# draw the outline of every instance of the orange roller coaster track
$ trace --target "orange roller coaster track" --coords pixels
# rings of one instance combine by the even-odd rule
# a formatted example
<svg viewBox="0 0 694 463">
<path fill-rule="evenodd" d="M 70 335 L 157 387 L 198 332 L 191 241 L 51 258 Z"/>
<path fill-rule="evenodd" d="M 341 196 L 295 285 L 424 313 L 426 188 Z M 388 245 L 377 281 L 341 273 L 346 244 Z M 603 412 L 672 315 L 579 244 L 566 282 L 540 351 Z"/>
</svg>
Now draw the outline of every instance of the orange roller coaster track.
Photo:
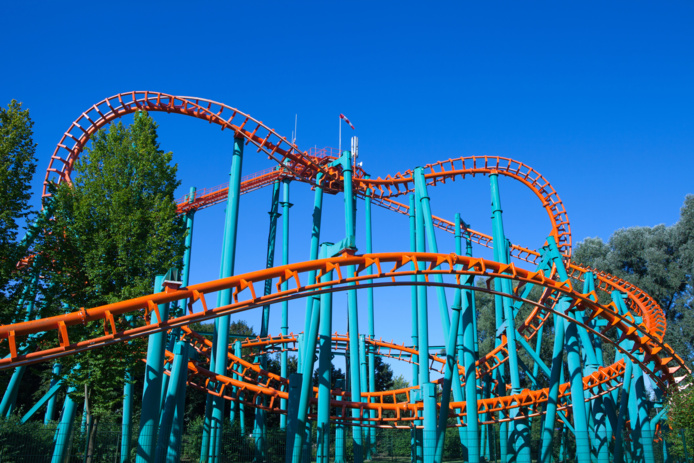
<svg viewBox="0 0 694 463">
<path fill-rule="evenodd" d="M 415 212 L 393 198 L 467 177 L 501 175 L 523 184 L 538 198 L 550 221 L 549 242 L 552 238 L 561 259 L 548 265 L 539 251 L 512 244 L 507 253 L 518 261 L 546 267 L 531 271 L 511 263 L 446 253 L 408 252 L 356 254 L 348 249 L 333 257 L 283 265 L 180 288 L 170 284 L 160 293 L 27 322 L 0 326 L 0 338 L 9 355 L 0 361 L 0 370 L 42 362 L 181 327 L 183 339 L 198 352 L 198 360 L 188 362 L 188 385 L 213 395 L 269 411 L 287 413 L 281 400 L 288 400 L 289 379 L 266 371 L 253 358 L 268 353 L 296 350 L 297 338 L 293 334 L 247 339 L 241 344 L 253 352 L 248 360 L 230 353 L 225 374 L 215 373 L 211 362 L 213 342 L 191 331 L 187 325 L 290 300 L 358 289 L 403 286 L 441 287 L 492 294 L 499 301 L 509 300 L 530 310 L 524 321 L 511 332 L 499 332 L 496 347 L 467 366 L 472 375 L 456 360 L 454 371 L 462 387 L 467 379 L 492 381 L 493 396 L 477 398 L 476 415 L 470 415 L 467 401 L 450 401 L 450 416 L 459 418 L 457 426 L 470 426 L 470 418 L 482 424 L 520 421 L 545 413 L 552 401 L 566 422 L 577 399 L 591 404 L 631 381 L 632 366 L 642 369 L 663 391 L 690 372 L 685 363 L 664 340 L 667 325 L 662 309 L 652 297 L 628 282 L 608 274 L 571 262 L 572 241 L 570 223 L 562 201 L 547 179 L 524 163 L 500 156 L 468 156 L 428 164 L 419 170 L 372 178 L 355 165 L 349 175 L 341 163 L 342 153 L 303 151 L 263 123 L 232 107 L 211 100 L 146 91 L 134 91 L 109 97 L 86 110 L 65 133 L 51 156 L 43 187 L 43 198 L 50 197 L 50 184 L 71 183 L 72 167 L 93 135 L 110 122 L 137 111 L 157 111 L 190 116 L 216 124 L 276 162 L 275 167 L 241 178 L 239 194 L 258 190 L 283 179 L 304 182 L 334 195 L 345 190 L 348 181 L 357 197 L 399 214 L 410 215 Z M 552 393 L 551 387 L 521 391 L 504 382 L 502 364 L 517 369 L 514 350 L 516 335 L 523 342 L 540 341 L 543 327 L 565 322 L 595 340 L 613 345 L 620 356 L 609 366 L 597 366 L 582 378 L 583 398 L 578 399 L 568 381 Z M 357 400 L 340 390 L 330 392 L 331 419 L 363 426 L 421 426 L 427 420 L 425 402 L 414 393 L 423 389 L 417 385 L 390 391 L 363 391 Z M 448 358 L 419 352 L 417 346 L 409 347 L 368 337 L 365 341 L 371 353 L 409 362 L 445 375 Z M 178 200 L 178 212 L 182 215 L 228 201 L 229 184 L 194 192 Z M 431 214 L 431 226 L 452 233 L 465 232 L 470 242 L 494 249 L 494 237 Z M 18 346 L 29 341 L 30 336 L 55 331 L 57 345 L 42 344 L 34 351 L 21 352 Z M 77 339 L 72 327 L 94 322 L 103 325 L 104 334 L 90 339 Z M 184 304 L 188 309 L 185 315 L 162 319 L 158 306 L 176 302 Z M 230 289 L 234 301 L 212 309 L 208 304 L 209 294 Z M 332 349 L 350 351 L 350 335 L 332 336 Z M 524 288 L 540 287 L 541 295 L 532 299 Z M 597 302 L 599 293 L 614 297 L 608 305 Z M 125 323 L 124 316 L 142 318 L 137 326 Z M 596 289 L 585 292 L 573 286 L 582 283 Z M 310 394 L 309 403 L 317 403 L 318 389 Z M 267 280 L 277 284 L 261 292 Z M 174 361 L 174 353 L 165 352 L 169 363 Z M 487 286 L 471 285 L 476 278 Z M 614 294 L 625 295 L 622 305 Z M 202 306 L 201 312 L 192 310 L 196 303 Z M 559 270 L 565 271 L 568 276 L 562 281 Z M 417 185 L 419 174 L 424 185 Z"/>
</svg>

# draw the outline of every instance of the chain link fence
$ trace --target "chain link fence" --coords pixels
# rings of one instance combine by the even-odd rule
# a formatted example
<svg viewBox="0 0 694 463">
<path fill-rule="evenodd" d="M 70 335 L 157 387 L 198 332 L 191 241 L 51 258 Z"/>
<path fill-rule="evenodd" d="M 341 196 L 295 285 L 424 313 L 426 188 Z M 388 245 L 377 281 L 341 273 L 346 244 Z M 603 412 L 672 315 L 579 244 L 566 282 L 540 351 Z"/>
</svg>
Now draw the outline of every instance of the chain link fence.
<svg viewBox="0 0 694 463">
<path fill-rule="evenodd" d="M 613 434 L 610 439 L 597 439 L 594 433 L 586 436 L 592 448 L 591 461 L 597 461 L 599 449 L 606 445 L 610 461 L 614 461 L 617 442 L 621 442 L 625 461 L 637 462 L 646 461 L 645 452 L 652 452 L 654 463 L 674 463 L 694 461 L 694 430 L 667 431 L 655 438 L 651 435 L 637 435 L 632 432 L 622 434 L 619 439 Z M 64 463 L 115 463 L 135 461 L 139 431 L 137 426 L 133 427 L 130 455 L 122 457 L 122 436 L 120 423 L 100 423 L 91 431 L 92 439 L 91 446 L 89 441 L 90 431 L 85 425 L 77 422 L 67 440 L 69 446 Z M 20 423 L 16 420 L 5 420 L 0 423 L 0 463 L 51 463 L 56 440 L 56 425 L 44 425 L 39 422 Z M 380 462 L 420 462 L 428 460 L 421 449 L 432 449 L 436 447 L 437 435 L 405 429 L 379 429 L 371 430 L 364 428 L 361 451 L 365 461 Z M 248 433 L 242 434 L 238 426 L 226 425 L 223 431 L 218 462 L 285 463 L 287 437 L 284 430 L 268 429 L 264 436 Z M 515 454 L 508 438 L 503 439 L 500 425 L 483 426 L 480 454 L 482 462 L 504 462 L 503 455 Z M 354 462 L 355 447 L 351 427 L 345 427 L 342 439 L 337 439 L 333 424 L 327 439 L 327 461 Z M 203 425 L 197 422 L 187 426 L 182 436 L 177 454 L 180 462 L 199 462 L 203 440 Z M 461 435 L 459 428 L 448 428 L 441 450 L 443 462 L 468 462 L 467 443 L 464 428 Z M 552 462 L 577 462 L 577 438 L 569 431 L 560 429 L 555 432 L 552 450 Z M 323 461 L 315 425 L 306 437 L 301 453 L 303 463 Z M 525 459 L 519 458 L 520 454 L 512 460 L 517 463 L 534 463 L 540 460 L 541 442 L 538 433 L 531 433 Z M 160 445 L 157 450 L 162 461 L 177 461 L 170 455 L 166 457 L 167 445 Z"/>
</svg>

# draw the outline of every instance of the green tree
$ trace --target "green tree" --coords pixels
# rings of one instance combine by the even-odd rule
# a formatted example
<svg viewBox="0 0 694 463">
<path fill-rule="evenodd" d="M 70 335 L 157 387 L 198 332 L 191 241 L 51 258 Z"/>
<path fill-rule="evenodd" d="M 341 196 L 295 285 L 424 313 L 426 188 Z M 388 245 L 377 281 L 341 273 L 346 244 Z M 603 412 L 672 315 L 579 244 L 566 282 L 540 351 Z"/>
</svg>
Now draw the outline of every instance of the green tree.
<svg viewBox="0 0 694 463">
<path fill-rule="evenodd" d="M 587 238 L 576 246 L 573 258 L 575 262 L 590 266 L 617 276 L 637 286 L 655 299 L 663 310 L 668 324 L 665 340 L 686 361 L 691 365 L 694 357 L 694 312 L 692 308 L 694 289 L 692 278 L 694 274 L 694 196 L 688 195 L 681 210 L 680 220 L 673 226 L 658 225 L 651 227 L 634 227 L 616 230 L 606 244 L 601 238 Z"/>
<path fill-rule="evenodd" d="M 42 242 L 42 254 L 50 257 L 45 273 L 49 283 L 45 290 L 43 316 L 80 308 L 98 306 L 152 293 L 154 276 L 178 265 L 183 254 L 185 227 L 177 214 L 173 194 L 179 183 L 176 179 L 177 166 L 171 164 L 172 154 L 162 151 L 157 140 L 156 124 L 147 113 L 136 113 L 133 125 L 127 128 L 120 122 L 94 135 L 92 143 L 75 166 L 72 186 L 63 183 L 54 193 L 54 217 Z M 87 399 L 88 409 L 95 421 L 113 411 L 121 401 L 125 369 L 141 368 L 146 340 L 140 339 L 60 359 L 68 383 L 75 388 L 74 396 Z M 104 323 L 94 323 L 70 330 L 71 342 L 104 334 Z M 144 322 L 137 316 L 131 322 L 122 317 L 117 320 L 117 329 Z"/>
<path fill-rule="evenodd" d="M 375 391 L 384 391 L 392 389 L 394 384 L 393 373 L 392 369 L 388 363 L 384 362 L 380 356 L 375 356 Z"/>
<path fill-rule="evenodd" d="M 341 368 L 336 368 L 331 362 L 330 385 L 330 389 L 332 390 L 336 389 L 336 381 L 340 380 L 344 381 L 346 377 L 345 373 L 343 372 Z M 317 361 L 316 364 L 316 368 L 314 371 L 312 379 L 313 385 L 318 388 L 319 382 L 319 371 L 317 367 Z"/>
<path fill-rule="evenodd" d="M 677 385 L 673 385 L 668 392 L 667 397 L 667 405 L 668 409 L 667 413 L 665 438 L 670 446 L 669 451 L 674 456 L 681 457 L 685 457 L 685 445 L 687 449 L 686 456 L 691 457 L 694 447 L 694 387 L 692 387 L 693 381 L 689 379 Z"/>
<path fill-rule="evenodd" d="M 0 192 L 0 264 L 0 317 L 4 323 L 10 323 L 15 315 L 14 305 L 11 301 L 22 276 L 17 274 L 17 262 L 24 257 L 26 250 L 17 239 L 22 226 L 30 220 L 33 214 L 29 206 L 31 195 L 31 181 L 36 169 L 36 160 L 35 155 L 36 145 L 33 141 L 33 123 L 27 110 L 22 110 L 22 104 L 13 99 L 7 108 L 0 108 Z"/>
</svg>

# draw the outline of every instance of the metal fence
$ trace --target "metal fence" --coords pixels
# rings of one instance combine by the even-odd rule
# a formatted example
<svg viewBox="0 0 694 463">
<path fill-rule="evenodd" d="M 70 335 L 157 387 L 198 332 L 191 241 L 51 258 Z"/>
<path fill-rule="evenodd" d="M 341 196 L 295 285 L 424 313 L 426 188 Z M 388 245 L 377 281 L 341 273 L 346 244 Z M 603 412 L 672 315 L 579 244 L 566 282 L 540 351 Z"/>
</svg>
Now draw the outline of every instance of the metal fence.
<svg viewBox="0 0 694 463">
<path fill-rule="evenodd" d="M 694 430 L 680 430 L 663 433 L 664 439 L 645 435 L 637 437 L 634 433 L 624 433 L 619 439 L 615 436 L 601 441 L 594 435 L 587 436 L 593 449 L 593 460 L 597 459 L 598 449 L 605 445 L 610 461 L 614 461 L 616 446 L 621 440 L 625 461 L 647 461 L 643 452 L 652 452 L 654 463 L 673 463 L 694 461 Z M 0 463 L 50 463 L 55 445 L 55 425 L 46 426 L 38 422 L 20 423 L 15 420 L 0 421 Z M 69 440 L 69 449 L 65 463 L 91 462 L 96 463 L 135 461 L 139 431 L 136 425 L 133 430 L 130 455 L 122 459 L 122 437 L 120 423 L 100 423 L 94 431 L 91 446 L 88 438 L 90 430 L 76 422 Z M 249 433 L 242 434 L 238 426 L 225 426 L 221 439 L 219 462 L 285 463 L 287 435 L 283 430 L 270 429 L 262 436 Z M 375 439 L 371 440 L 372 430 L 363 429 L 363 446 L 355 451 L 362 452 L 365 461 L 382 462 L 427 461 L 426 455 L 417 454 L 417 444 L 427 441 L 426 449 L 435 447 L 436 436 L 404 429 L 373 429 Z M 483 443 L 479 449 L 482 462 L 502 462 L 504 453 L 511 455 L 516 451 L 503 439 L 499 425 L 483 427 Z M 200 462 L 203 430 L 199 423 L 185 427 L 178 453 L 181 462 Z M 449 428 L 443 441 L 442 462 L 466 462 L 467 457 L 465 433 L 456 428 Z M 552 462 L 573 462 L 577 460 L 577 441 L 571 432 L 559 430 L 555 434 L 552 455 Z M 328 437 L 328 461 L 335 461 L 336 453 L 344 455 L 344 462 L 354 461 L 355 448 L 351 428 L 344 429 L 344 439 L 336 440 L 333 426 Z M 303 463 L 318 461 L 317 433 L 314 426 L 304 440 L 305 444 L 301 451 Z M 539 435 L 535 432 L 530 435 L 527 463 L 539 462 L 541 449 Z M 525 463 L 516 455 L 514 462 Z M 160 461 L 175 461 L 169 457 Z"/>
</svg>

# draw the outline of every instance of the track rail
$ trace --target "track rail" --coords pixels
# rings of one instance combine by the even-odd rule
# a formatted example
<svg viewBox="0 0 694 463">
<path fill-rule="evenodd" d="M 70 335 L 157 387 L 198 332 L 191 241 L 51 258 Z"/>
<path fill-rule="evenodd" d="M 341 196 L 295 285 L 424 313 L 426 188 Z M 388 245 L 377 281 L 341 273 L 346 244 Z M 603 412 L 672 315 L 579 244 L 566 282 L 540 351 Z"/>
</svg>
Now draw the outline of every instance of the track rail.
<svg viewBox="0 0 694 463">
<path fill-rule="evenodd" d="M 366 288 L 365 280 L 391 279 L 383 285 L 412 285 L 407 277 L 420 274 L 428 277 L 433 274 L 450 275 L 456 279 L 451 287 L 464 287 L 460 279 L 464 276 L 511 279 L 524 284 L 534 284 L 572 298 L 574 304 L 571 311 L 581 311 L 580 320 L 558 312 L 552 307 L 542 306 L 548 311 L 583 326 L 611 344 L 606 332 L 616 329 L 623 339 L 634 341 L 634 351 L 624 353 L 641 366 L 663 388 L 674 381 L 674 374 L 686 366 L 682 360 L 672 349 L 649 332 L 654 322 L 648 311 L 637 314 L 644 322 L 636 326 L 634 314 L 630 311 L 621 316 L 615 304 L 601 305 L 589 299 L 596 294 L 582 294 L 574 290 L 570 281 L 558 282 L 544 275 L 542 271 L 532 272 L 510 264 L 506 265 L 484 259 L 446 254 L 420 253 L 384 253 L 379 254 L 355 255 L 345 254 L 339 257 L 276 267 L 178 289 L 169 288 L 165 292 L 33 321 L 0 326 L 0 339 L 7 339 L 10 356 L 0 360 L 0 369 L 56 358 L 147 335 L 179 326 L 286 300 L 305 296 L 312 291 L 320 291 L 329 286 L 335 286 L 331 291 L 345 290 L 347 283 L 354 282 Z M 47 331 L 56 331 L 59 346 L 19 355 L 17 347 L 19 338 Z M 97 321 L 103 324 L 105 333 L 97 338 L 70 343 L 69 327 Z M 190 312 L 184 316 L 168 320 L 160 320 L 157 305 L 184 300 Z M 212 309 L 207 308 L 205 294 L 231 288 L 235 303 Z M 278 280 L 277 286 L 286 281 L 291 281 L 290 288 L 284 291 L 279 289 L 267 296 L 257 296 L 255 285 L 262 285 L 266 279 Z M 117 331 L 116 317 L 128 314 L 144 317 L 146 325 Z M 335 269 L 338 276 L 330 281 L 305 286 L 302 281 L 307 281 L 306 273 L 314 270 L 320 275 Z M 607 326 L 601 331 L 594 330 L 588 323 L 595 318 L 607 320 Z M 193 313 L 192 306 L 195 301 L 202 301 L 203 312 Z M 642 363 L 633 355 L 637 351 L 643 351 L 646 360 Z M 358 268 L 353 275 L 342 274 L 351 266 Z M 414 271 L 403 268 L 407 263 L 414 263 L 416 267 Z M 533 306 L 540 305 L 534 301 L 522 300 Z M 383 270 L 384 266 L 393 264 L 391 271 Z M 490 289 L 468 288 L 494 293 Z M 245 294 L 246 300 L 238 300 L 241 294 Z M 369 273 L 371 266 L 375 266 L 376 272 Z M 645 309 L 637 302 L 638 309 Z"/>
<path fill-rule="evenodd" d="M 616 345 L 625 338 L 634 342 L 634 349 L 623 353 L 652 377 L 662 389 L 682 379 L 674 375 L 689 371 L 682 360 L 663 340 L 667 326 L 664 314 L 654 299 L 633 285 L 606 273 L 569 262 L 572 243 L 570 224 L 563 203 L 547 179 L 529 166 L 509 158 L 494 156 L 469 156 L 425 165 L 425 182 L 431 186 L 469 176 L 499 174 L 521 182 L 537 196 L 550 219 L 551 232 L 568 264 L 571 281 L 559 282 L 552 276 L 486 260 L 453 255 L 424 253 L 346 254 L 330 259 L 292 264 L 178 289 L 169 286 L 165 292 L 30 322 L 0 326 L 0 341 L 7 340 L 8 358 L 0 360 L 0 370 L 60 357 L 240 311 L 326 291 L 344 291 L 351 282 L 363 287 L 411 285 L 410 276 L 420 274 L 428 278 L 435 274 L 448 275 L 450 287 L 462 287 L 461 278 L 471 275 L 488 279 L 505 278 L 518 282 L 513 299 L 520 300 L 520 287 L 531 283 L 546 289 L 541 301 L 521 300 L 532 307 L 531 313 L 519 328 L 519 333 L 529 341 L 552 313 L 580 325 L 603 340 Z M 341 169 L 328 166 L 338 153 L 326 150 L 305 152 L 261 122 L 232 107 L 211 100 L 146 91 L 135 91 L 112 96 L 87 109 L 66 131 L 50 159 L 43 186 L 43 198 L 50 195 L 50 184 L 71 183 L 72 170 L 83 149 L 96 131 L 116 119 L 140 110 L 173 113 L 202 119 L 229 130 L 277 163 L 276 167 L 243 178 L 241 193 L 252 192 L 285 177 L 315 185 L 319 173 L 323 175 L 322 186 L 328 194 L 342 191 Z M 249 392 L 243 400 L 253 406 L 257 395 L 270 397 L 268 408 L 277 411 L 286 379 L 261 370 L 259 366 L 230 354 L 230 361 L 239 380 L 211 373 L 198 362 L 190 362 L 191 385 L 233 400 L 224 389 L 233 386 Z M 355 169 L 354 186 L 362 199 L 368 194 L 376 205 L 406 215 L 409 208 L 393 199 L 414 191 L 413 171 L 367 180 L 362 170 Z M 410 389 L 368 394 L 369 403 L 335 402 L 333 407 L 362 409 L 359 420 L 365 421 L 364 409 L 378 410 L 374 423 L 421 420 L 421 404 L 408 404 Z M 506 411 L 521 408 L 520 417 L 536 415 L 537 405 L 546 400 L 547 390 L 525 392 L 478 401 L 478 412 Z M 598 295 L 577 292 L 570 282 L 584 280 L 588 271 L 595 274 L 598 292 L 620 291 L 627 296 L 628 311 L 621 315 L 614 303 L 602 305 L 590 300 Z M 603 394 L 620 385 L 625 363 L 617 362 L 583 379 L 585 388 L 594 396 Z M 222 185 L 178 200 L 179 214 L 225 202 L 229 187 Z M 43 343 L 40 350 L 21 355 L 17 347 L 24 337 L 42 332 L 57 332 L 58 347 Z M 485 375 L 508 360 L 505 338 L 499 347 L 476 363 L 476 376 Z M 70 342 L 71 326 L 93 322 L 103 323 L 105 335 L 86 340 Z M 174 319 L 161 320 L 156 305 L 176 301 L 186 301 L 190 313 Z M 234 304 L 208 310 L 204 295 L 224 289 L 233 290 Z M 510 252 L 515 259 L 538 264 L 540 253 L 514 244 Z M 332 281 L 302 286 L 308 272 L 314 270 L 321 274 L 335 269 L 338 277 Z M 277 346 L 295 342 L 291 337 L 246 340 L 246 346 Z M 369 339 L 374 348 L 412 356 L 411 348 Z M 258 297 L 253 287 L 268 279 L 277 279 L 277 289 L 271 295 Z M 211 343 L 184 328 L 187 336 L 205 359 Z M 560 294 L 570 297 L 573 302 L 567 313 L 557 313 L 554 304 Z M 491 236 L 469 229 L 472 241 L 490 248 L 493 244 Z M 119 319 L 126 313 L 144 318 L 144 326 L 130 328 Z M 454 223 L 434 216 L 435 227 L 454 233 Z M 442 359 L 429 355 L 427 368 L 436 368 Z M 208 388 L 212 380 L 225 385 L 218 393 Z M 281 292 L 280 282 L 292 280 L 295 286 Z M 195 302 L 202 302 L 203 312 L 193 314 L 192 307 Z M 465 414 L 465 403 L 452 405 L 460 415 Z M 617 343 L 607 337 L 613 329 L 620 335 Z M 568 384 L 560 387 L 560 397 L 568 396 Z M 353 264 L 357 269 L 352 275 L 342 274 Z M 604 328 L 595 328 L 597 318 L 606 321 Z M 489 287 L 472 289 L 495 294 Z M 559 409 L 571 408 L 566 399 Z M 404 394 L 407 400 L 398 402 L 397 395 Z M 404 268 L 414 262 L 415 271 Z M 381 265 L 394 265 L 388 272 Z M 336 343 L 346 341 L 338 336 Z"/>
</svg>

